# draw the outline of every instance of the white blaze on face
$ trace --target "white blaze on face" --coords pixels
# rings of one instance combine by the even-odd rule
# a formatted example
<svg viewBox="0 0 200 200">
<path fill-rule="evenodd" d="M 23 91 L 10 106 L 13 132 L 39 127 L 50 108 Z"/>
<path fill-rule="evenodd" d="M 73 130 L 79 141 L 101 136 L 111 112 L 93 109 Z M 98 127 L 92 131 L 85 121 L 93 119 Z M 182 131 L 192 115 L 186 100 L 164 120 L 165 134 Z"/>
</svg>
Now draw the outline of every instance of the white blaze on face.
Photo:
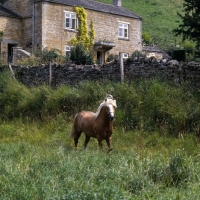
<svg viewBox="0 0 200 200">
<path fill-rule="evenodd" d="M 115 114 L 115 109 L 113 105 L 109 104 L 108 106 L 110 115 L 113 119 Z"/>
</svg>

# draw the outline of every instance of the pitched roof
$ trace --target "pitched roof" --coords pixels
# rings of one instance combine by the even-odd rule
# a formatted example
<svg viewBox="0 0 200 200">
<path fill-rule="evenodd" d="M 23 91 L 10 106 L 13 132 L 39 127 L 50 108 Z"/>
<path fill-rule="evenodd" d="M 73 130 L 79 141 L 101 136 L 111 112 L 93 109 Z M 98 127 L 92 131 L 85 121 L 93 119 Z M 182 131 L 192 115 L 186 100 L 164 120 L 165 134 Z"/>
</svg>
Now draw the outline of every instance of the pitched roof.
<svg viewBox="0 0 200 200">
<path fill-rule="evenodd" d="M 43 1 L 55 3 L 66 5 L 74 6 L 78 6 L 91 10 L 93 10 L 106 13 L 112 14 L 119 15 L 132 18 L 138 19 L 142 19 L 140 16 L 126 9 L 121 6 L 116 6 L 112 4 L 107 4 L 99 2 L 92 0 L 43 0 Z M 36 1 L 38 0 L 34 0 Z"/>
<path fill-rule="evenodd" d="M 164 52 L 155 45 L 151 45 L 153 46 L 143 46 L 142 49 L 143 51 L 156 52 Z"/>
<path fill-rule="evenodd" d="M 0 16 L 3 16 L 15 18 L 20 18 L 22 17 L 18 15 L 10 10 L 6 8 L 2 5 L 0 5 Z"/>
</svg>

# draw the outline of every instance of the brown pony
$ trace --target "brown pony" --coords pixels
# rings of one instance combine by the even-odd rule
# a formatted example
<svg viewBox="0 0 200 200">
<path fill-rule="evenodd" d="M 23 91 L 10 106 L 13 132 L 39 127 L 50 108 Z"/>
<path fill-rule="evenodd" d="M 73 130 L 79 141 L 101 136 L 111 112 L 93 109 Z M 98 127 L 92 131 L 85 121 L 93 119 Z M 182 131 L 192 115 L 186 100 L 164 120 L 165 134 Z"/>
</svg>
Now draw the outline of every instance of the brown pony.
<svg viewBox="0 0 200 200">
<path fill-rule="evenodd" d="M 85 138 L 84 147 L 85 149 L 91 137 L 97 138 L 99 146 L 103 150 L 102 141 L 105 139 L 108 146 L 109 150 L 112 150 L 112 141 L 111 137 L 113 129 L 113 125 L 112 122 L 115 116 L 116 100 L 113 99 L 112 95 L 109 95 L 100 105 L 98 108 L 96 113 L 88 111 L 82 111 L 77 114 L 76 115 L 74 119 L 72 130 L 71 132 L 71 136 L 74 140 L 75 148 L 77 148 L 78 140 L 81 135 L 82 132 L 86 133 L 85 134 Z"/>
</svg>

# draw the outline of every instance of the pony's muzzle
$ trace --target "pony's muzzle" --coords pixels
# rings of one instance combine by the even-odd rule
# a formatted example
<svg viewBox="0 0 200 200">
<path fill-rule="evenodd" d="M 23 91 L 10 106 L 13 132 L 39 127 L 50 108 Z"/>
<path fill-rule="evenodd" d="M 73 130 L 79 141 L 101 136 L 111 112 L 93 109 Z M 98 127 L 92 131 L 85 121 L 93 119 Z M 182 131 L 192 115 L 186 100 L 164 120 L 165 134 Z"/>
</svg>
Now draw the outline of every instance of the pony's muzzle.
<svg viewBox="0 0 200 200">
<path fill-rule="evenodd" d="M 111 122 L 114 118 L 115 117 L 113 113 L 109 113 L 109 119 Z"/>
</svg>

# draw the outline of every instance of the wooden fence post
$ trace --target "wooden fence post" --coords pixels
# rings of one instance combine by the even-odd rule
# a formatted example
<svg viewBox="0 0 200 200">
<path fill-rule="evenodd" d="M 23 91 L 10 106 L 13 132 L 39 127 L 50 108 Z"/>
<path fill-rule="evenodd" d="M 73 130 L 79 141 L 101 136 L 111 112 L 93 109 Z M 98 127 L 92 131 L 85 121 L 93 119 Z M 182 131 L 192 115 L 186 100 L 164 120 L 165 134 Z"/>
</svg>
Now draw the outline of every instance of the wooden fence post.
<svg viewBox="0 0 200 200">
<path fill-rule="evenodd" d="M 15 74 L 12 68 L 11 64 L 9 64 L 9 68 L 14 79 L 15 79 Z"/>
<path fill-rule="evenodd" d="M 123 57 L 123 53 L 120 52 L 119 55 L 120 68 L 121 78 L 121 83 L 124 83 L 124 68 Z"/>
<path fill-rule="evenodd" d="M 52 62 L 50 60 L 49 65 L 49 87 L 51 87 L 52 81 Z"/>
</svg>

